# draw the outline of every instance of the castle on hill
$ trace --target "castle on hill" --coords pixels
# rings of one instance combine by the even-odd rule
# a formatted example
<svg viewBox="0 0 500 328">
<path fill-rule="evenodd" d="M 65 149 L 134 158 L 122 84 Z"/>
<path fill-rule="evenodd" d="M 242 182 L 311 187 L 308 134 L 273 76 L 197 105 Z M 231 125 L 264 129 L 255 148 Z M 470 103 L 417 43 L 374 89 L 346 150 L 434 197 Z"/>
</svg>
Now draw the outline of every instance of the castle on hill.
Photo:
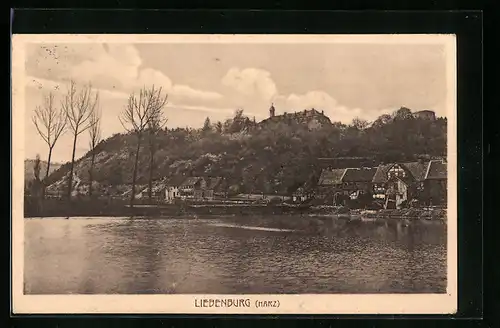
<svg viewBox="0 0 500 328">
<path fill-rule="evenodd" d="M 331 124 L 331 120 L 324 114 L 324 111 L 319 111 L 314 108 L 308 109 L 301 111 L 290 113 L 285 112 L 280 115 L 276 115 L 276 109 L 273 103 L 269 109 L 269 117 L 258 124 L 261 125 L 265 125 L 271 123 L 285 122 L 288 123 L 293 122 L 301 124 L 307 124 L 310 129 L 318 128 L 326 124 Z"/>
</svg>

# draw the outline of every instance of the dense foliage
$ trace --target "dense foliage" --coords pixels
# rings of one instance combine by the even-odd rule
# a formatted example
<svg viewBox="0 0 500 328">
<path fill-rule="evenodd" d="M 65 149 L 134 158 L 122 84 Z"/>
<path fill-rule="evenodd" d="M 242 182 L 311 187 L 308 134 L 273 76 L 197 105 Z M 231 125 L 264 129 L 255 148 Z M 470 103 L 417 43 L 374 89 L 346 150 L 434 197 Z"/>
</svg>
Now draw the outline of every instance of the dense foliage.
<svg viewBox="0 0 500 328">
<path fill-rule="evenodd" d="M 436 156 L 446 156 L 446 118 L 431 120 L 413 118 L 409 110 L 403 108 L 390 115 L 383 115 L 370 125 L 356 118 L 349 126 L 340 123 L 326 124 L 311 130 L 307 125 L 288 120 L 261 125 L 245 116 L 240 109 L 233 119 L 212 124 L 208 118 L 202 129 L 179 128 L 173 129 L 165 129 L 158 133 L 158 150 L 156 154 L 156 163 L 155 178 L 179 176 L 221 176 L 226 178 L 227 187 L 234 192 L 242 192 L 289 193 L 304 183 L 318 175 L 318 157 L 368 156 L 384 162 L 415 160 L 419 155 Z M 101 142 L 95 149 L 95 168 L 94 179 L 103 186 L 130 184 L 133 170 L 133 154 L 137 140 L 130 134 L 117 134 Z M 138 184 L 146 184 L 148 176 L 148 151 L 145 147 L 140 154 L 138 170 Z M 83 180 L 87 179 L 91 151 L 76 163 L 76 174 Z M 64 165 L 49 177 L 52 182 L 62 179 L 68 172 L 68 165 Z"/>
</svg>

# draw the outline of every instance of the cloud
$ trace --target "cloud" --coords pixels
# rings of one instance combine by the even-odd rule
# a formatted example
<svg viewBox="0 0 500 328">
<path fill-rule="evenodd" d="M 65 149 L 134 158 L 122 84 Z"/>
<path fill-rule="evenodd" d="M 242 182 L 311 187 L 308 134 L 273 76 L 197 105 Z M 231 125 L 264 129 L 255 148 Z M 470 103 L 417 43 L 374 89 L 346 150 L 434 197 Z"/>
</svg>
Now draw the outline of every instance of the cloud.
<svg viewBox="0 0 500 328">
<path fill-rule="evenodd" d="M 113 80 L 115 84 L 119 84 L 124 89 L 129 91 L 131 81 L 137 81 L 138 73 L 138 68 L 141 63 L 141 60 L 137 51 L 134 46 L 115 44 L 106 46 L 108 50 L 101 51 L 91 59 L 84 61 L 77 65 L 72 67 L 70 74 L 72 78 L 83 81 L 95 81 L 95 83 L 103 82 L 102 79 L 105 78 L 109 84 Z"/>
<path fill-rule="evenodd" d="M 233 89 L 246 96 L 258 96 L 261 100 L 270 101 L 277 93 L 277 88 L 275 82 L 273 81 L 269 72 L 263 69 L 251 68 L 240 69 L 236 67 L 232 67 L 222 79 L 222 84 Z"/>
<path fill-rule="evenodd" d="M 285 100 L 287 107 L 295 108 L 299 110 L 307 108 L 315 108 L 325 110 L 332 110 L 338 105 L 336 100 L 331 96 L 327 93 L 322 91 L 310 91 L 305 94 L 301 95 L 293 94 L 288 95 Z"/>
<path fill-rule="evenodd" d="M 188 98 L 192 98 L 204 100 L 217 100 L 223 98 L 223 96 L 217 92 L 197 90 L 190 87 L 186 85 L 174 85 L 171 90 L 172 94 L 182 97 Z"/>
<path fill-rule="evenodd" d="M 32 76 L 27 76 L 25 82 L 26 80 L 26 87 L 32 88 L 38 90 L 42 93 L 52 92 L 57 95 L 62 96 L 67 92 L 69 85 L 69 80 L 56 81 Z M 116 90 L 109 90 L 105 89 L 97 88 L 93 85 L 94 89 L 102 96 L 110 98 L 127 99 L 130 94 L 120 91 Z"/>
<path fill-rule="evenodd" d="M 145 86 L 148 87 L 154 85 L 161 87 L 171 96 L 178 98 L 184 98 L 202 100 L 216 100 L 224 97 L 220 94 L 215 92 L 196 89 L 190 86 L 184 85 L 174 84 L 170 78 L 161 71 L 146 67 L 142 68 L 142 60 L 138 51 L 133 45 L 125 44 L 108 44 L 102 45 L 85 60 L 75 65 L 70 68 L 69 76 L 74 79 L 80 81 L 91 81 L 98 87 L 102 89 L 110 89 L 115 88 L 127 93 L 135 91 Z"/>
</svg>

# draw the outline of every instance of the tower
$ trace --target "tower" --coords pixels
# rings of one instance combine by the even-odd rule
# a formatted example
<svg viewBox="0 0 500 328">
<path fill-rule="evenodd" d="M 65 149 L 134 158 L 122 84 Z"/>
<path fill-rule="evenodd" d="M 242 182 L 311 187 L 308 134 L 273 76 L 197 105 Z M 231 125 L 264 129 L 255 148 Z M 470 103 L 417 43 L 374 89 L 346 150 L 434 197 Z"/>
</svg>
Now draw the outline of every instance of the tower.
<svg viewBox="0 0 500 328">
<path fill-rule="evenodd" d="M 275 107 L 272 105 L 274 104 L 272 104 L 269 110 L 270 116 L 270 117 L 274 117 L 275 115 Z"/>
</svg>

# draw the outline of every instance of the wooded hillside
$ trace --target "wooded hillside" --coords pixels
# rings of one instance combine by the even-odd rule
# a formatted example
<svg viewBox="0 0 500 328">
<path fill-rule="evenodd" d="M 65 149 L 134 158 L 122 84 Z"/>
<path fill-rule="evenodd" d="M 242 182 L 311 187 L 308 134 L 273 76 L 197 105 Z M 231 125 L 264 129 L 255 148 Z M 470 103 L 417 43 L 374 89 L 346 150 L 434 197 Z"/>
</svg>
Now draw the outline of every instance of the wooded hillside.
<svg viewBox="0 0 500 328">
<path fill-rule="evenodd" d="M 202 129 L 181 128 L 163 129 L 157 136 L 158 151 L 155 156 L 154 178 L 180 176 L 218 176 L 226 178 L 227 185 L 237 192 L 289 193 L 318 174 L 318 158 L 352 156 L 372 157 L 381 162 L 406 161 L 416 160 L 418 156 L 446 156 L 447 121 L 445 117 L 432 120 L 414 118 L 408 109 L 402 108 L 391 114 L 383 115 L 370 124 L 356 118 L 349 126 L 335 122 L 312 129 L 306 124 L 292 120 L 276 120 L 262 126 L 238 111 L 233 119 L 213 124 L 208 120 Z M 100 143 L 96 148 L 94 179 L 101 186 L 131 184 L 136 138 L 130 134 L 117 134 Z M 146 147 L 140 151 L 138 170 L 138 184 L 147 184 L 149 156 Z M 75 174 L 84 181 L 88 178 L 91 151 L 75 163 Z M 69 165 L 65 164 L 50 176 L 48 184 L 56 182 L 69 173 Z"/>
</svg>

